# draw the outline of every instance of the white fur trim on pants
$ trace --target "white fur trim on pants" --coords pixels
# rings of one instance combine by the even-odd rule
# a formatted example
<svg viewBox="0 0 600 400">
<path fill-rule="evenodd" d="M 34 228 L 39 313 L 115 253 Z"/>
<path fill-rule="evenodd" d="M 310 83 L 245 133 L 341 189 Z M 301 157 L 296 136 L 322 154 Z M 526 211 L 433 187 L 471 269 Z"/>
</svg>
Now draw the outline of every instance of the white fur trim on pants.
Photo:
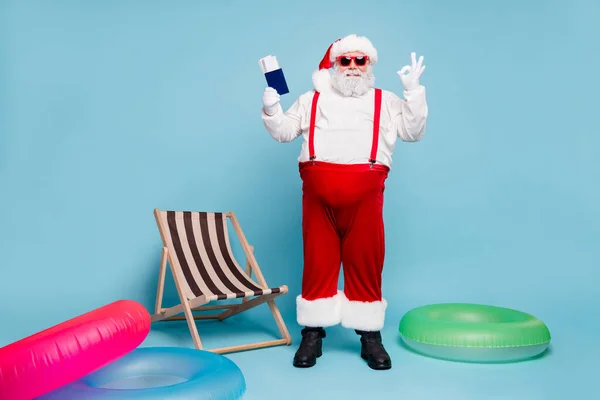
<svg viewBox="0 0 600 400">
<path fill-rule="evenodd" d="M 338 290 L 338 293 L 332 297 L 309 301 L 300 296 L 297 297 L 297 320 L 298 324 L 309 327 L 325 327 L 337 325 L 341 322 L 341 310 L 343 294 Z"/>
<path fill-rule="evenodd" d="M 378 331 L 382 329 L 384 325 L 385 313 L 387 306 L 387 302 L 384 298 L 380 301 L 371 302 L 349 301 L 341 290 L 333 297 L 309 301 L 299 296 L 297 298 L 297 321 L 299 325 L 311 327 L 327 327 L 339 324 L 346 328 L 368 331 Z"/>
<path fill-rule="evenodd" d="M 384 298 L 380 301 L 370 302 L 351 301 L 344 297 L 344 301 L 342 307 L 341 323 L 343 327 L 357 330 L 370 331 L 380 331 L 384 326 L 385 313 L 387 306 L 387 302 Z"/>
</svg>

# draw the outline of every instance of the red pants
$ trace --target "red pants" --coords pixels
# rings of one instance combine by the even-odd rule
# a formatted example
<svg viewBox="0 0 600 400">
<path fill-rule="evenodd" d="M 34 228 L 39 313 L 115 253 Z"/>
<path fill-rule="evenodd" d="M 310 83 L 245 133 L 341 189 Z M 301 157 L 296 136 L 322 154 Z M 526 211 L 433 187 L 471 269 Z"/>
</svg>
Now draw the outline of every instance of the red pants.
<svg viewBox="0 0 600 400">
<path fill-rule="evenodd" d="M 297 299 L 298 323 L 305 326 L 331 326 L 340 323 L 345 327 L 361 330 L 374 331 L 382 329 L 387 302 L 382 298 L 381 279 L 385 252 L 384 227 L 382 215 L 385 183 L 390 168 L 379 165 L 346 165 L 318 162 L 308 162 L 300 164 L 300 174 L 303 181 L 302 222 L 304 250 L 304 263 L 302 293 Z M 341 264 L 343 265 L 344 291 L 337 290 Z"/>
</svg>

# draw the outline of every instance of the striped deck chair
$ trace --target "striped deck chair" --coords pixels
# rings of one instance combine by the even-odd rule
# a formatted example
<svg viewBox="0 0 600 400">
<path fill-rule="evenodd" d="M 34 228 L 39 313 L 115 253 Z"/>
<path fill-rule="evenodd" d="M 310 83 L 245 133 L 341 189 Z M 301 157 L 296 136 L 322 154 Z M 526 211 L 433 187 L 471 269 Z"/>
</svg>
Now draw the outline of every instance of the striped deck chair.
<svg viewBox="0 0 600 400">
<path fill-rule="evenodd" d="M 200 350 L 204 350 L 195 322 L 202 319 L 215 319 L 222 320 L 267 302 L 277 325 L 282 338 L 268 341 L 205 350 L 217 353 L 226 353 L 274 346 L 291 344 L 291 336 L 273 299 L 288 292 L 287 286 L 269 287 L 263 276 L 253 253 L 253 247 L 249 245 L 234 213 L 175 211 L 166 211 L 155 209 L 154 213 L 163 244 L 156 301 L 152 322 L 186 319 L 195 347 Z M 169 308 L 161 308 L 167 263 L 169 264 L 181 303 Z M 234 257 L 229 240 L 227 225 L 229 217 L 246 256 L 246 271 L 242 269 Z M 212 301 L 241 298 L 241 303 L 205 306 Z M 214 315 L 194 315 L 192 311 L 207 311 L 209 310 L 226 310 Z M 253 272 L 256 277 L 256 282 L 251 278 Z"/>
</svg>

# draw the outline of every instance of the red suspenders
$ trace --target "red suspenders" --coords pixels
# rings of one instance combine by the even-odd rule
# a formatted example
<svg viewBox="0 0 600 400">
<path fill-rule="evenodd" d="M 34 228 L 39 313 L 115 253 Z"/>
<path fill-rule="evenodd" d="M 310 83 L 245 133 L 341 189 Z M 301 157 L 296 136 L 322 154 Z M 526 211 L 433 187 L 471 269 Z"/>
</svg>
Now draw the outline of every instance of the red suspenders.
<svg viewBox="0 0 600 400">
<path fill-rule="evenodd" d="M 311 111 L 310 123 L 309 138 L 309 148 L 310 160 L 313 161 L 316 157 L 314 151 L 314 135 L 316 115 L 317 105 L 318 100 L 320 92 L 316 91 L 313 97 Z"/>
<path fill-rule="evenodd" d="M 370 158 L 371 166 L 376 162 L 376 158 L 378 147 L 379 132 L 380 120 L 380 113 L 381 107 L 382 93 L 381 89 L 375 88 L 375 105 L 374 120 L 373 133 L 371 154 Z"/>
<path fill-rule="evenodd" d="M 376 158 L 378 147 L 379 134 L 380 116 L 382 96 L 382 90 L 377 88 L 375 90 L 375 103 L 374 120 L 373 131 L 372 146 L 369 161 L 372 165 L 376 162 Z M 314 134 L 318 98 L 320 94 L 317 90 L 314 95 L 312 101 L 309 134 L 309 148 L 310 160 L 314 161 L 316 157 L 314 149 Z"/>
</svg>

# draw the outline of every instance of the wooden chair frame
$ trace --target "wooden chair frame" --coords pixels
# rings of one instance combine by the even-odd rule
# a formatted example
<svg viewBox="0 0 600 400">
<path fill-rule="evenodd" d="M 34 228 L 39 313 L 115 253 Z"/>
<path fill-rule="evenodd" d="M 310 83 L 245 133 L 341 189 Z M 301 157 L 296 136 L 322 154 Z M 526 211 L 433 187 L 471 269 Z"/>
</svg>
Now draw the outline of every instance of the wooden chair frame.
<svg viewBox="0 0 600 400">
<path fill-rule="evenodd" d="M 185 294 L 178 274 L 174 269 L 179 267 L 172 259 L 168 247 L 164 245 L 161 257 L 157 292 L 154 313 L 151 317 L 151 323 L 162 321 L 186 320 L 195 348 L 221 354 L 282 345 L 291 345 L 293 341 L 274 299 L 288 292 L 288 287 L 283 285 L 280 292 L 257 296 L 253 298 L 243 297 L 241 303 L 222 305 L 204 305 L 210 302 L 206 300 L 205 296 L 201 296 L 188 300 Z M 220 321 L 260 305 L 267 302 L 280 333 L 281 339 L 271 340 L 211 349 L 204 349 L 195 321 L 202 320 L 218 319 Z M 248 277 L 255 275 L 257 282 L 265 288 L 269 288 L 254 255 L 254 248 L 249 244 L 234 212 L 223 213 L 231 222 L 246 256 L 246 266 L 245 271 Z M 163 308 L 162 305 L 167 265 L 169 265 L 176 287 L 181 304 L 168 308 Z M 163 243 L 166 244 L 164 232 L 167 228 L 163 223 L 159 214 L 160 210 L 155 209 L 154 213 Z M 226 310 L 214 315 L 194 315 L 193 311 L 210 311 L 212 310 Z"/>
</svg>

